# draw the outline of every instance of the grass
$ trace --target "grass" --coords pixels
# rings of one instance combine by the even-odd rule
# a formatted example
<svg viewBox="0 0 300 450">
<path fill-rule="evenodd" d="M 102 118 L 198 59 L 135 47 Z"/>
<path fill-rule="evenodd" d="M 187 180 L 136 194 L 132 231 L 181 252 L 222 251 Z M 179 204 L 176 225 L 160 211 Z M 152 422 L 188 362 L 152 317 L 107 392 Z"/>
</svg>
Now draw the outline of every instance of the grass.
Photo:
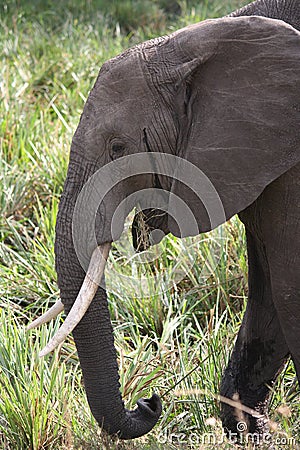
<svg viewBox="0 0 300 450">
<path fill-rule="evenodd" d="M 110 288 L 109 300 L 119 358 L 121 388 L 127 407 L 133 406 L 138 398 L 158 391 L 163 399 L 164 409 L 159 425 L 147 436 L 132 442 L 113 441 L 102 435 L 89 410 L 85 396 L 75 347 L 71 337 L 54 355 L 40 360 L 37 353 L 57 329 L 61 319 L 34 332 L 25 332 L 25 325 L 59 298 L 54 267 L 54 230 L 59 198 L 67 169 L 69 146 L 87 96 L 102 63 L 131 45 L 160 34 L 168 33 L 184 25 L 210 17 L 220 16 L 247 2 L 239 1 L 132 1 L 68 0 L 64 2 L 12 0 L 0 3 L 1 98 L 0 147 L 0 343 L 0 448 L 12 450 L 69 449 L 157 449 L 200 448 L 206 432 L 222 439 L 217 395 L 222 371 L 226 364 L 245 308 L 247 271 L 243 228 L 236 218 L 212 233 L 182 242 L 170 236 L 153 251 L 154 262 L 146 264 L 131 250 L 129 225 L 111 255 L 107 277 Z M 272 396 L 270 417 L 274 423 L 274 437 L 299 437 L 299 399 L 293 366 L 289 364 L 280 376 Z M 220 448 L 233 448 L 225 439 Z M 296 448 L 293 443 L 283 448 Z"/>
</svg>

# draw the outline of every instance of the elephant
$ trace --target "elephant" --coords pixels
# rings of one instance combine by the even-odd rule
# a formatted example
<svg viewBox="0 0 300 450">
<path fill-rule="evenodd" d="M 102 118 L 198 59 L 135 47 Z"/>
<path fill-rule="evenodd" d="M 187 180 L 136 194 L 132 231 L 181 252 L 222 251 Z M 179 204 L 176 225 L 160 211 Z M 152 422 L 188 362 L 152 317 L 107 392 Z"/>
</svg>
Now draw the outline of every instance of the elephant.
<svg viewBox="0 0 300 450">
<path fill-rule="evenodd" d="M 47 354 L 72 331 L 80 360 L 88 402 L 95 419 L 105 431 L 122 439 L 133 439 L 148 433 L 158 421 L 163 408 L 159 396 L 138 400 L 135 410 L 127 410 L 121 398 L 117 361 L 103 275 L 111 243 L 120 237 L 126 215 L 144 197 L 138 193 L 153 189 L 158 196 L 142 205 L 148 236 L 154 230 L 161 230 L 160 236 L 170 233 L 180 238 L 208 231 L 238 214 L 245 227 L 248 257 L 249 296 L 246 310 L 229 364 L 224 373 L 220 390 L 222 398 L 236 399 L 258 414 L 245 413 L 249 432 L 262 436 L 268 429 L 267 412 L 271 388 L 287 359 L 291 357 L 300 380 L 300 311 L 299 304 L 300 222 L 299 185 L 300 165 L 300 9 L 297 0 L 258 0 L 226 17 L 204 21 L 133 47 L 103 65 L 88 98 L 72 141 L 68 170 L 57 217 L 55 246 L 56 268 L 61 299 L 37 324 L 44 323 L 64 308 L 67 318 L 58 333 L 40 354 Z M 238 420 L 233 407 L 221 402 L 223 428 L 236 433 Z M 133 243 L 141 250 L 156 242 L 155 238 L 141 243 L 139 211 L 132 222 Z M 98 183 L 113 178 L 113 186 L 102 195 Z M 77 213 L 80 224 L 79 231 L 74 230 L 74 217 Z M 96 188 L 91 182 L 99 174 Z M 200 176 L 191 176 L 194 169 Z"/>
</svg>

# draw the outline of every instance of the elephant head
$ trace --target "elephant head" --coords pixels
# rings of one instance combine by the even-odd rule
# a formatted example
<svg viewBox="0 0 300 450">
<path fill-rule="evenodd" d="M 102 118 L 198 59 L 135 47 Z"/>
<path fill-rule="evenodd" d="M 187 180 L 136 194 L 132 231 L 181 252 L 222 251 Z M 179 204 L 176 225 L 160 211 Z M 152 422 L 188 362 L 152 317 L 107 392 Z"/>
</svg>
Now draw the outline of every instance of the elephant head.
<svg viewBox="0 0 300 450">
<path fill-rule="evenodd" d="M 101 426 L 111 434 L 118 433 L 122 439 L 135 438 L 148 432 L 156 424 L 161 412 L 161 402 L 157 395 L 138 401 L 138 407 L 132 411 L 125 409 L 119 390 L 118 370 L 103 278 L 103 256 L 107 259 L 110 243 L 119 237 L 126 214 L 139 202 L 150 218 L 148 227 L 179 236 L 187 236 L 212 229 L 245 208 L 257 198 L 267 185 L 299 161 L 299 77 L 300 73 L 299 34 L 294 28 L 280 21 L 257 17 L 241 17 L 210 20 L 180 30 L 169 36 L 144 43 L 105 63 L 89 96 L 72 142 L 68 173 L 60 203 L 56 229 L 56 267 L 61 297 L 67 315 L 68 331 L 72 329 L 82 368 L 87 396 L 93 414 Z M 145 190 L 160 194 L 143 203 Z M 78 230 L 74 229 L 74 214 L 80 224 Z M 89 300 L 82 308 L 81 301 L 86 294 Z M 96 249 L 99 244 L 101 249 L 99 258 Z M 46 351 L 53 349 L 52 341 Z"/>
</svg>

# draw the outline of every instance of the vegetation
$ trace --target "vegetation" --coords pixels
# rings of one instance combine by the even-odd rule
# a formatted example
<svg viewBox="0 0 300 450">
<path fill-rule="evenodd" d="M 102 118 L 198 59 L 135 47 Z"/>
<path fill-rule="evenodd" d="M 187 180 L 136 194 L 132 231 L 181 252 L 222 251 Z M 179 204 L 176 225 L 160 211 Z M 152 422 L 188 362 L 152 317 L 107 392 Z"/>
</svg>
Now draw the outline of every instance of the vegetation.
<svg viewBox="0 0 300 450">
<path fill-rule="evenodd" d="M 70 142 L 89 91 L 103 62 L 133 44 L 205 18 L 223 15 L 247 2 L 230 0 L 166 1 L 162 0 L 148 1 L 68 0 L 61 2 L 34 0 L 5 0 L 0 2 L 1 88 L 0 157 L 0 396 L 0 448 L 14 450 L 118 448 L 122 449 L 215 448 L 205 442 L 205 432 L 222 440 L 222 429 L 218 418 L 219 406 L 217 395 L 222 371 L 227 362 L 245 307 L 247 266 L 242 226 L 236 218 L 214 232 L 183 242 L 169 236 L 154 251 L 162 254 L 151 263 L 144 263 L 133 255 L 128 263 L 130 252 L 130 226 L 126 229 L 120 242 L 115 245 L 107 273 L 110 290 L 109 298 L 119 358 L 121 387 L 127 407 L 132 407 L 139 397 L 158 391 L 163 399 L 164 409 L 159 425 L 147 436 L 133 442 L 118 442 L 102 435 L 89 410 L 85 396 L 75 347 L 71 337 L 55 354 L 39 360 L 38 352 L 59 327 L 61 318 L 33 332 L 25 332 L 25 325 L 58 299 L 53 249 L 55 224 L 58 202 L 66 172 Z M 300 408 L 293 365 L 289 364 L 279 379 L 271 401 L 271 416 L 275 438 L 298 438 L 300 428 L 299 417 Z M 297 444 L 281 445 L 273 448 L 295 448 Z M 220 448 L 234 448 L 225 439 Z M 154 279 L 156 273 L 163 276 Z"/>
</svg>

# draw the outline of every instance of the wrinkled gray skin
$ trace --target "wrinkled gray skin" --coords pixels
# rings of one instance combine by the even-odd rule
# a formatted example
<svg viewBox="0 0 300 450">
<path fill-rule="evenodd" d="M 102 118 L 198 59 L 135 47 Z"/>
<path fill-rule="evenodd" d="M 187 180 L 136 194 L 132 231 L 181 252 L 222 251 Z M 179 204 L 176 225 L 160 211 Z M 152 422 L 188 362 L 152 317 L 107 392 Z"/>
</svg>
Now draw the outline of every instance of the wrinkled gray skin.
<svg viewBox="0 0 300 450">
<path fill-rule="evenodd" d="M 206 173 L 216 187 L 224 206 L 227 219 L 238 213 L 246 228 L 249 263 L 249 296 L 248 305 L 232 356 L 222 381 L 221 394 L 230 398 L 237 393 L 242 403 L 262 413 L 267 414 L 269 390 L 290 354 L 300 377 L 300 350 L 299 265 L 300 261 L 299 148 L 299 33 L 282 23 L 246 17 L 242 19 L 221 19 L 186 28 L 172 35 L 142 44 L 105 63 L 89 96 L 72 143 L 68 172 L 60 204 L 56 230 L 56 266 L 61 297 L 68 314 L 82 283 L 85 273 L 77 259 L 72 239 L 72 216 L 76 199 L 84 184 L 95 171 L 113 159 L 140 152 L 163 152 L 180 156 L 190 161 Z M 139 401 L 136 410 L 125 410 L 119 390 L 118 368 L 105 290 L 101 287 L 84 317 L 73 332 L 81 364 L 87 396 L 93 415 L 104 429 L 125 439 L 137 438 L 152 429 L 161 414 L 161 402 L 157 395 Z M 191 207 L 202 231 L 210 230 L 211 225 L 203 206 L 185 186 L 173 180 L 148 175 L 128 182 L 112 192 L 98 223 L 97 235 L 98 243 L 111 242 L 110 226 L 114 207 L 130 193 L 142 187 L 158 187 L 176 193 Z M 300 30 L 299 1 L 259 0 L 232 14 L 237 17 L 257 15 L 282 20 Z M 167 214 L 161 215 L 158 224 L 152 210 L 146 210 L 149 226 L 179 235 L 176 225 Z M 232 408 L 222 405 L 222 417 L 225 428 L 235 432 L 237 420 Z M 262 434 L 266 429 L 265 421 L 247 415 L 248 431 Z M 138 247 L 139 236 L 138 222 L 136 218 L 133 225 L 134 241 Z"/>
</svg>

